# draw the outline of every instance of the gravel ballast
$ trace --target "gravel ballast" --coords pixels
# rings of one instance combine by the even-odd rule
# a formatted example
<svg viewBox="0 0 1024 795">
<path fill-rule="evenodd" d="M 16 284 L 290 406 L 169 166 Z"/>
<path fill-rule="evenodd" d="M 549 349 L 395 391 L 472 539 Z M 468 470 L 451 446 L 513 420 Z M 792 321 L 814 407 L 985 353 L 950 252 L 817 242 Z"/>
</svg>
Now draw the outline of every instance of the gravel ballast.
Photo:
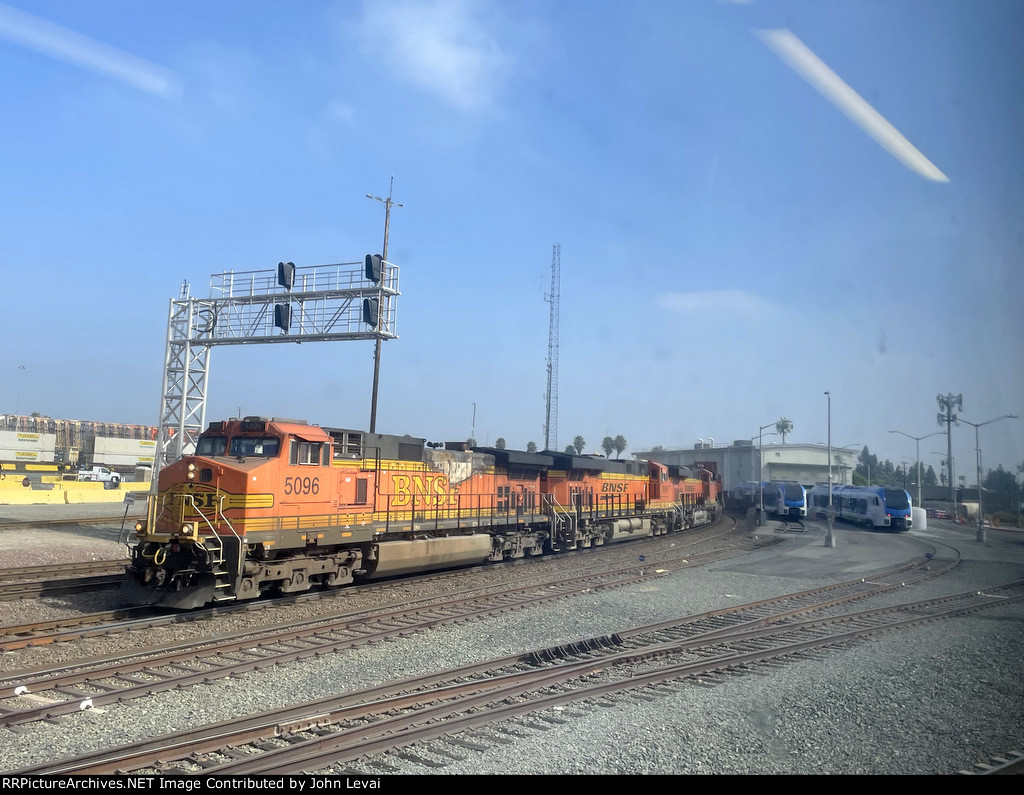
<svg viewBox="0 0 1024 795">
<path fill-rule="evenodd" d="M 546 730 L 525 727 L 511 745 L 494 743 L 486 750 L 417 748 L 417 755 L 444 763 L 437 767 L 402 764 L 403 774 L 953 774 L 990 758 L 1024 747 L 1024 606 L 1012 604 L 890 635 L 743 676 L 728 677 L 713 687 L 679 684 L 675 693 L 649 700 L 620 696 L 610 706 L 582 705 L 553 714 Z M 984 588 L 1024 577 L 1024 535 L 990 530 L 985 545 L 974 540 L 974 530 L 935 522 L 928 530 L 895 536 L 848 529 L 837 532 L 838 549 L 825 551 L 820 531 L 784 535 L 785 543 L 735 559 L 683 570 L 631 586 L 587 593 L 554 603 L 261 672 L 81 713 L 56 724 L 35 724 L 18 733 L 0 729 L 0 772 L 279 706 L 293 704 L 456 665 L 567 642 L 863 576 L 858 570 L 880 570 L 934 549 L 938 555 L 959 549 L 963 562 L 949 574 L 856 605 L 853 610 Z M 5 671 L 52 663 L 73 650 L 76 657 L 109 652 L 105 644 L 132 643 L 123 637 L 39 650 L 0 660 Z M 343 769 L 367 773 L 388 772 L 373 759 Z M 11 539 L 0 537 L 4 565 L 29 565 L 6 561 Z M 232 631 L 232 624 L 219 624 L 207 634 Z M 41 549 L 55 546 L 40 530 Z M 765 527 L 759 533 L 780 535 L 779 528 Z M 67 601 L 51 608 L 69 610 Z M 278 609 L 272 621 L 285 620 Z"/>
</svg>

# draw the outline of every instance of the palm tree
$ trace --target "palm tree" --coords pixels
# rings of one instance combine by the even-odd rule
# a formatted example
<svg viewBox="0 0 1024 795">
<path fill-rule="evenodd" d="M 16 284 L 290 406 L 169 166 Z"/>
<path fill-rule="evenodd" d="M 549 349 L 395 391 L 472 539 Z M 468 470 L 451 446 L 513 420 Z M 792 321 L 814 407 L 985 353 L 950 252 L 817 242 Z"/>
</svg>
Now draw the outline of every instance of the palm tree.
<svg viewBox="0 0 1024 795">
<path fill-rule="evenodd" d="M 617 455 L 617 457 L 621 457 L 622 452 L 627 448 L 628 444 L 624 436 L 620 435 L 616 436 L 613 441 L 613 445 Z"/>
<path fill-rule="evenodd" d="M 606 457 L 610 457 L 611 453 L 615 448 L 615 441 L 610 436 L 606 436 L 602 443 L 602 447 L 606 455 Z"/>
<path fill-rule="evenodd" d="M 777 433 L 782 436 L 782 443 L 785 444 L 787 434 L 788 434 L 793 430 L 794 424 L 787 418 L 781 417 L 775 426 Z"/>
<path fill-rule="evenodd" d="M 585 447 L 585 440 L 581 435 L 577 435 L 573 441 L 573 446 L 575 450 L 577 455 L 582 455 L 583 451 Z"/>
</svg>

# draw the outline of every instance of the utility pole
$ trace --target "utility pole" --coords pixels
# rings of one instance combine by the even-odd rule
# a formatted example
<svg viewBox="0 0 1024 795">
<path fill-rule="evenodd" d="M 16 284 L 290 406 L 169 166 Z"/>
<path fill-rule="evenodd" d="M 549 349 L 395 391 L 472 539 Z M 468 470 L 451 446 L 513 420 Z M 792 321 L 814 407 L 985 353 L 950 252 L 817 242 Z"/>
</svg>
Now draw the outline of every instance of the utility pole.
<svg viewBox="0 0 1024 795">
<path fill-rule="evenodd" d="M 376 421 L 381 349 L 382 341 L 379 336 L 375 342 L 374 365 L 372 388 L 372 399 L 369 431 L 373 434 L 376 430 Z M 390 182 L 389 193 L 386 199 L 369 194 L 365 197 L 382 202 L 385 206 L 385 219 L 382 260 L 387 263 L 390 212 L 392 207 L 402 207 L 404 204 L 392 202 L 393 186 L 393 175 Z M 380 327 L 381 312 L 384 310 L 382 301 L 378 306 L 378 320 L 377 327 Z"/>
<path fill-rule="evenodd" d="M 956 513 L 955 479 L 953 469 L 953 462 L 951 442 L 951 425 L 957 422 L 957 415 L 953 413 L 955 408 L 962 411 L 962 394 L 954 395 L 950 393 L 944 396 L 939 394 L 936 399 L 941 410 L 937 415 L 937 421 L 939 425 L 946 424 L 947 446 L 947 467 L 949 478 L 950 498 L 954 518 Z"/>
</svg>

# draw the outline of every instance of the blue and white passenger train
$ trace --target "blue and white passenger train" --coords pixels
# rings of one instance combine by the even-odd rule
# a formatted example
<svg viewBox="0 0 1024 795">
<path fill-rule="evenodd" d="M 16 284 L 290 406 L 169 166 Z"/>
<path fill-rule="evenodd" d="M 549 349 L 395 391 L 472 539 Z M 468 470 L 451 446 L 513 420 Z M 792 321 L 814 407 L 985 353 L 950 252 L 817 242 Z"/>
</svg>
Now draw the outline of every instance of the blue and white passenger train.
<svg viewBox="0 0 1024 795">
<path fill-rule="evenodd" d="M 836 518 L 864 524 L 877 528 L 888 528 L 896 532 L 906 532 L 913 526 L 911 497 L 905 489 L 879 486 L 856 487 L 852 486 L 832 486 L 832 502 Z M 828 507 L 828 484 L 818 484 L 807 492 L 810 512 L 815 515 L 826 516 Z"/>
<path fill-rule="evenodd" d="M 794 481 L 769 481 L 760 483 L 754 482 L 744 482 L 735 487 L 732 497 L 755 507 L 759 506 L 763 494 L 764 511 L 769 515 L 799 518 L 807 516 L 807 493 L 803 485 Z"/>
</svg>

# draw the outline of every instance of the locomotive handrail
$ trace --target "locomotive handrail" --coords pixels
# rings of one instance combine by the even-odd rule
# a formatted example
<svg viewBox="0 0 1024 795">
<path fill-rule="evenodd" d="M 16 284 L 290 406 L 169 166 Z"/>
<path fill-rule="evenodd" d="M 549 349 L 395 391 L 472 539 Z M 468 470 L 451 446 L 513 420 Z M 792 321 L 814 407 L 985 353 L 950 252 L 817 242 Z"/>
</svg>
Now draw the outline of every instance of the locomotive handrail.
<svg viewBox="0 0 1024 795">
<path fill-rule="evenodd" d="M 224 513 L 223 508 L 223 503 L 227 496 L 225 493 L 221 492 L 218 487 L 218 491 L 221 495 L 217 503 L 217 513 L 221 519 L 228 527 L 238 542 L 238 550 L 236 572 L 236 577 L 241 577 L 244 567 L 243 540 Z M 221 557 L 223 561 L 223 544 L 221 539 Z"/>
<path fill-rule="evenodd" d="M 185 498 L 184 503 L 186 504 L 190 503 L 192 507 L 210 529 L 212 538 L 216 539 L 216 544 L 211 546 L 217 549 L 219 553 L 221 564 L 224 559 L 224 547 L 223 540 L 214 527 L 206 515 L 195 502 L 194 494 L 188 493 L 180 495 Z M 229 527 L 233 533 L 239 540 L 239 561 L 241 558 L 241 541 L 233 527 L 228 523 Z M 205 549 L 207 548 L 200 540 L 197 527 L 196 538 L 196 544 Z M 221 501 L 224 499 L 222 495 Z"/>
</svg>

